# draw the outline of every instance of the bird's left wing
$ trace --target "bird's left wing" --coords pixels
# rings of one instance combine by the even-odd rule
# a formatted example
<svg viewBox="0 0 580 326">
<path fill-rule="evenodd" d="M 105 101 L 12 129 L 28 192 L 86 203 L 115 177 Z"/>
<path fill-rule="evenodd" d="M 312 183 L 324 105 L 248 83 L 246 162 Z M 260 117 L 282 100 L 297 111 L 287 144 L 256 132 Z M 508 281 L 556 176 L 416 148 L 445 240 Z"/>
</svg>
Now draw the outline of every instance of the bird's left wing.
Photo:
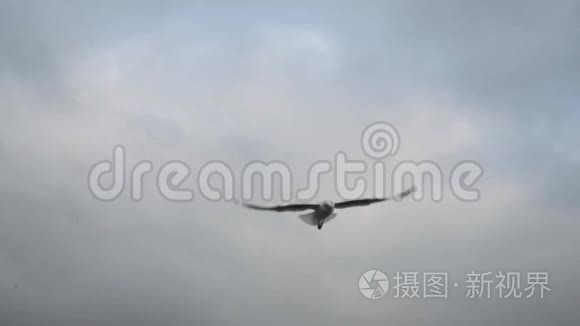
<svg viewBox="0 0 580 326">
<path fill-rule="evenodd" d="M 405 197 L 409 195 L 415 191 L 415 187 L 412 188 L 401 193 L 395 196 L 382 198 L 374 198 L 362 199 L 352 200 L 336 203 L 335 206 L 336 209 L 346 208 L 358 206 L 366 206 L 374 203 L 386 201 L 393 199 L 400 199 Z"/>
<path fill-rule="evenodd" d="M 261 206 L 252 204 L 244 203 L 243 206 L 252 209 L 270 211 L 282 212 L 287 211 L 302 211 L 310 209 L 314 210 L 318 208 L 318 205 L 314 204 L 293 204 L 287 205 L 271 206 L 269 207 L 265 206 Z"/>
</svg>

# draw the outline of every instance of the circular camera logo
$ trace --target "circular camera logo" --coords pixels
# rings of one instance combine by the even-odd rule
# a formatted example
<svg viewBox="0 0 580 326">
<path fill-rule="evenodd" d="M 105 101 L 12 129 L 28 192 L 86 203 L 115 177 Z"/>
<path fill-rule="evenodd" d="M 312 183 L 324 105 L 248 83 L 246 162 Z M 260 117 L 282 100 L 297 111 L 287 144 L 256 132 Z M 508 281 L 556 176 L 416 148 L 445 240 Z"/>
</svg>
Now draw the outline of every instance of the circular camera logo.
<svg viewBox="0 0 580 326">
<path fill-rule="evenodd" d="M 389 282 L 387 276 L 383 272 L 376 270 L 369 270 L 362 275 L 359 280 L 359 288 L 361 292 L 366 298 L 374 300 L 382 298 L 388 290 L 389 286 Z M 375 287 L 371 287 L 372 284 Z"/>
</svg>

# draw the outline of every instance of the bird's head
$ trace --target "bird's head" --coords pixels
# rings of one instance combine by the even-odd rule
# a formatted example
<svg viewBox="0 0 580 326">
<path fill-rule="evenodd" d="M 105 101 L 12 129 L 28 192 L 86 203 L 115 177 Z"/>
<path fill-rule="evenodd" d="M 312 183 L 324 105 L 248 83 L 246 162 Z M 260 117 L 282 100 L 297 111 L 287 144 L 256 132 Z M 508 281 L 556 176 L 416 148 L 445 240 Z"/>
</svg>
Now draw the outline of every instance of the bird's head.
<svg viewBox="0 0 580 326">
<path fill-rule="evenodd" d="M 320 204 L 324 207 L 329 208 L 334 208 L 334 202 L 332 201 L 324 201 Z"/>
</svg>

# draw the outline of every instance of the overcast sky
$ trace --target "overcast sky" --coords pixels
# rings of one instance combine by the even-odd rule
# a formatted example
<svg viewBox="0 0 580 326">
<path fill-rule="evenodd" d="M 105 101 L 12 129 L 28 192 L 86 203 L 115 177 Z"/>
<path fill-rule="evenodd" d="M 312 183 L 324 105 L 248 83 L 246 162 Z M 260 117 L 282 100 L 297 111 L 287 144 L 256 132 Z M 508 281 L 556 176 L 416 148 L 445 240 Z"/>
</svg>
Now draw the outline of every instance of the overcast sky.
<svg viewBox="0 0 580 326">
<path fill-rule="evenodd" d="M 1 1 L 0 12 L 0 322 L 4 325 L 327 325 L 365 323 L 396 325 L 579 325 L 580 265 L 578 258 L 580 215 L 580 4 L 576 1 L 443 1 L 335 2 L 317 5 L 295 2 L 241 4 L 169 2 Z M 462 160 L 476 160 L 486 171 L 477 184 L 482 199 L 472 204 L 455 199 L 445 182 L 443 201 L 405 201 L 343 211 L 320 231 L 301 222 L 294 213 L 268 213 L 245 210 L 231 203 L 206 201 L 198 192 L 193 202 L 177 203 L 165 200 L 154 187 L 154 177 L 163 163 L 177 159 L 189 164 L 193 172 L 183 185 L 195 189 L 195 177 L 202 164 L 214 160 L 226 161 L 238 175 L 248 162 L 281 160 L 291 167 L 296 187 L 306 185 L 308 166 L 319 160 L 332 160 L 339 150 L 352 158 L 372 163 L 359 146 L 364 126 L 383 120 L 396 126 L 402 140 L 398 154 L 385 160 L 388 168 L 403 160 L 438 162 L 447 179 L 453 165 Z M 450 289 L 448 300 L 394 299 L 392 288 L 382 300 L 370 301 L 360 294 L 357 280 L 368 269 L 380 269 L 390 277 L 397 271 L 444 271 L 461 286 Z M 92 197 L 86 184 L 89 168 L 98 161 L 110 159 L 115 144 L 127 148 L 127 169 L 141 160 L 153 161 L 154 173 L 145 178 L 144 200 L 133 203 L 127 189 L 116 201 L 102 202 Z M 551 290 L 544 299 L 466 299 L 465 274 L 469 271 L 548 271 Z M 317 200 L 340 200 L 330 176 L 323 176 Z"/>
</svg>

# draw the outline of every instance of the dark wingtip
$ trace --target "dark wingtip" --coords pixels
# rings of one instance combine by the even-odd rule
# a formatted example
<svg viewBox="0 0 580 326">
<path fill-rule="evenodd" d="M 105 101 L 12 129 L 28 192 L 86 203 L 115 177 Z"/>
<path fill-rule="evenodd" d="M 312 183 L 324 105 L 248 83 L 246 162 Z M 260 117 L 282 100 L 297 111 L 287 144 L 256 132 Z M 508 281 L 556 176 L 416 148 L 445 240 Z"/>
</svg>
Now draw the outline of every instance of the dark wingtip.
<svg viewBox="0 0 580 326">
<path fill-rule="evenodd" d="M 260 210 L 268 210 L 264 207 L 263 207 L 243 202 L 245 203 L 241 203 L 241 207 L 242 206 L 249 209 Z"/>
<path fill-rule="evenodd" d="M 416 187 L 414 186 L 409 189 L 405 191 L 404 191 L 398 196 L 397 197 L 401 199 L 408 196 L 414 192 L 416 191 Z"/>
</svg>

